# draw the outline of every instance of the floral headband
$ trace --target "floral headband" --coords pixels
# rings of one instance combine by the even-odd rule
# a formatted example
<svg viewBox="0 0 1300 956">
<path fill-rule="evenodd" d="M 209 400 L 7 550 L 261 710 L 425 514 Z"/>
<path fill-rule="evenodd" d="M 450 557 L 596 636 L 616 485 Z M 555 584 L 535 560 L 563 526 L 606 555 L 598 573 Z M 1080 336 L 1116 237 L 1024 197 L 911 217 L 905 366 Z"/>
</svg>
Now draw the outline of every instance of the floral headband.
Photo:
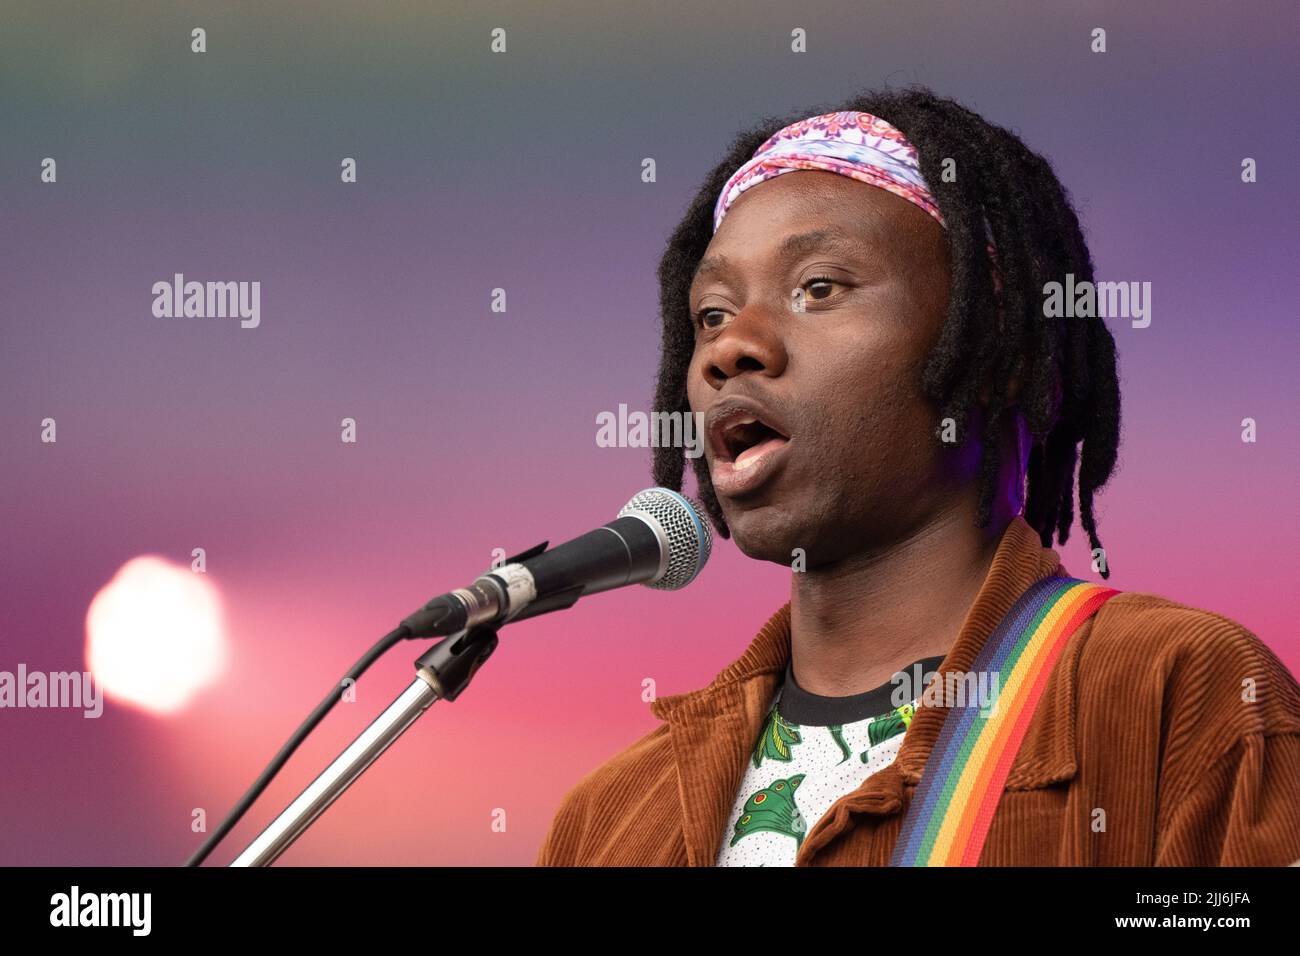
<svg viewBox="0 0 1300 956">
<path fill-rule="evenodd" d="M 859 111 L 841 111 L 810 117 L 788 125 L 771 136 L 727 181 L 716 200 L 713 218 L 714 234 L 731 206 L 744 191 L 777 176 L 797 170 L 818 170 L 840 174 L 885 190 L 915 204 L 946 228 L 945 221 L 920 169 L 917 150 L 898 129 L 876 115 Z M 992 261 L 995 292 L 1001 289 L 1001 278 L 989 223 L 984 219 L 989 254 Z"/>
</svg>

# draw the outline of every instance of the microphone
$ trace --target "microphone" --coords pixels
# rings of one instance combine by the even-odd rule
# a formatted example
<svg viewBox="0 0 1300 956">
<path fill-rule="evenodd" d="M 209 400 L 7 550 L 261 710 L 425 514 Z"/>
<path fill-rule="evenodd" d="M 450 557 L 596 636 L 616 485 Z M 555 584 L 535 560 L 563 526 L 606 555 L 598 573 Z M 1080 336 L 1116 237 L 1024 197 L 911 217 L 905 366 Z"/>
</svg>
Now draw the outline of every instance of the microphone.
<svg viewBox="0 0 1300 956">
<path fill-rule="evenodd" d="M 468 587 L 437 596 L 401 622 L 409 638 L 450 635 L 480 624 L 513 621 L 572 606 L 582 596 L 637 583 L 656 589 L 675 590 L 684 587 L 698 575 L 711 553 L 712 533 L 699 503 L 670 489 L 654 487 L 637 493 L 611 522 L 547 551 L 548 541 L 508 559 L 502 566 L 487 570 Z"/>
</svg>

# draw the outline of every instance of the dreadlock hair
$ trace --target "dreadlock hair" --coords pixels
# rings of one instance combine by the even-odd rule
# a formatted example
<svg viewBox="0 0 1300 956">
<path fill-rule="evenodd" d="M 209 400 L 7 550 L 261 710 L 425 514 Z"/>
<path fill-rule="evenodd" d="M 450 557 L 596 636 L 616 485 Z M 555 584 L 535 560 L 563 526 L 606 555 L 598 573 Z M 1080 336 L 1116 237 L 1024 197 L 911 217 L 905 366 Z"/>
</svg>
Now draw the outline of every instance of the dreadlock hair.
<svg viewBox="0 0 1300 956">
<path fill-rule="evenodd" d="M 1093 494 L 1109 480 L 1118 456 L 1120 404 L 1114 339 L 1100 317 L 1047 318 L 1042 305 L 1045 284 L 1073 274 L 1076 283 L 1094 280 L 1091 257 L 1070 199 L 1047 160 L 1030 150 L 1016 135 L 921 85 L 903 89 L 865 92 L 839 107 L 817 107 L 781 118 L 769 116 L 735 137 L 723 160 L 712 170 L 669 239 L 658 269 L 663 326 L 654 410 L 688 414 L 687 373 L 695 346 L 688 297 L 694 272 L 711 239 L 715 200 L 726 181 L 774 132 L 802 118 L 843 110 L 864 111 L 883 118 L 903 132 L 918 151 L 921 170 L 944 217 L 952 264 L 948 312 L 940 337 L 929 355 L 922 382 L 924 392 L 956 426 L 959 443 L 964 440 L 968 416 L 987 385 L 991 401 L 982 439 L 977 527 L 988 526 L 1000 466 L 999 431 L 1011 407 L 1018 405 L 1034 441 L 1029 457 L 1024 519 L 1039 532 L 1043 547 L 1051 547 L 1053 528 L 1064 545 L 1073 521 L 1074 470 L 1079 463 L 1079 515 L 1093 549 L 1101 549 L 1093 509 Z M 653 478 L 658 485 L 681 491 L 685 450 L 664 445 L 653 449 Z M 701 455 L 692 459 L 701 501 L 721 538 L 731 537 Z M 994 293 L 984 220 L 989 223 L 1002 277 L 1001 297 Z M 942 165 L 946 159 L 956 160 L 956 181 L 945 181 Z M 1013 374 L 1021 383 L 1015 402 L 1008 403 L 1007 384 Z M 1109 561 L 1102 563 L 1101 577 L 1109 578 Z"/>
</svg>

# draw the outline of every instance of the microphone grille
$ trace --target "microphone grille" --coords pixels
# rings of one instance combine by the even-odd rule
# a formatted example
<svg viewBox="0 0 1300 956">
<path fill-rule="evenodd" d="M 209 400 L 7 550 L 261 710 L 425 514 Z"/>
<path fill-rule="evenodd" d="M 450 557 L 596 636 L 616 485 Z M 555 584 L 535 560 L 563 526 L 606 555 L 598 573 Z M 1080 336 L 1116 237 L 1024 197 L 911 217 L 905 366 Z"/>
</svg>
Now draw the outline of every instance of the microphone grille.
<svg viewBox="0 0 1300 956">
<path fill-rule="evenodd" d="M 667 540 L 669 554 L 668 567 L 663 575 L 655 581 L 645 582 L 646 586 L 657 589 L 674 590 L 682 588 L 695 578 L 710 556 L 712 543 L 712 531 L 698 501 L 666 488 L 656 487 L 641 491 L 630 500 L 619 513 L 618 518 L 634 512 L 651 519 L 662 531 Z"/>
</svg>

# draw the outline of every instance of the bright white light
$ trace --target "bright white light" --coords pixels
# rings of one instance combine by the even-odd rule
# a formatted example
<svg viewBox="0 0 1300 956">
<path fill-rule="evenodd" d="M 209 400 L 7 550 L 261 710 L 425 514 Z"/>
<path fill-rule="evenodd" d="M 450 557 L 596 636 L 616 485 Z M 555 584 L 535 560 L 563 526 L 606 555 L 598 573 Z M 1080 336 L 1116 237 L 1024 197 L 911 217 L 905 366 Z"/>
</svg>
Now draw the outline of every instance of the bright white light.
<svg viewBox="0 0 1300 956">
<path fill-rule="evenodd" d="M 195 692 L 216 680 L 225 666 L 226 650 L 219 593 L 205 575 L 152 556 L 141 556 L 128 561 L 96 595 L 87 611 L 87 667 L 108 697 L 158 713 L 170 713 L 184 706 Z"/>
</svg>

